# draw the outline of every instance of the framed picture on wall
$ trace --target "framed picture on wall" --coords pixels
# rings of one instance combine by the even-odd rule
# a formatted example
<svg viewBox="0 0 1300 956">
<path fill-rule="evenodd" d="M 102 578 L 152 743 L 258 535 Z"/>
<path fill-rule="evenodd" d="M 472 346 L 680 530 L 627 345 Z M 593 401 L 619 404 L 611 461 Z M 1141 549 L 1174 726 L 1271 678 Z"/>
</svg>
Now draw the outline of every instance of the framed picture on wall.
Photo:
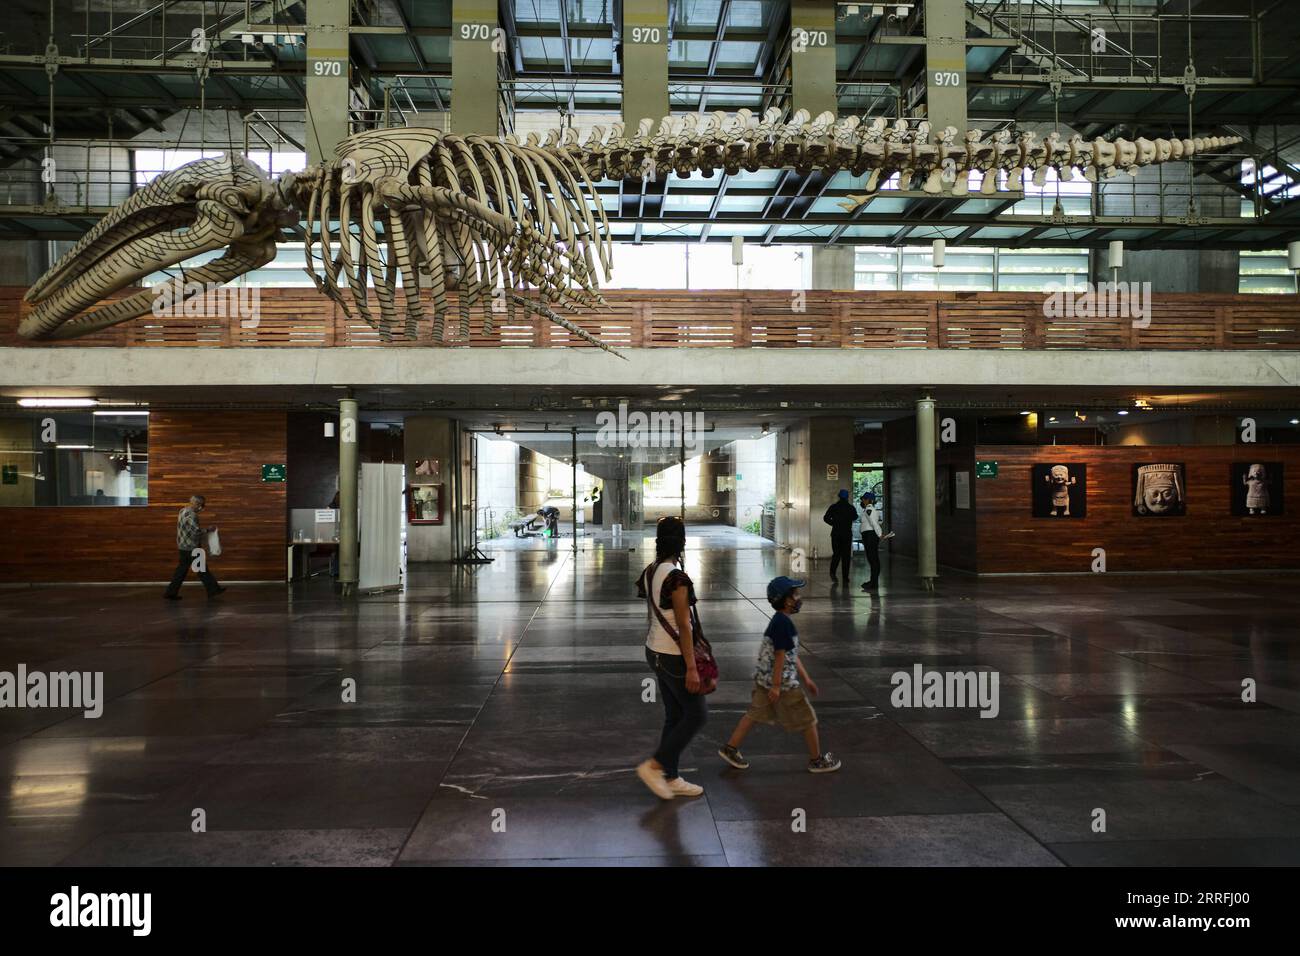
<svg viewBox="0 0 1300 956">
<path fill-rule="evenodd" d="M 1186 515 L 1186 491 L 1185 468 L 1182 463 L 1149 463 L 1133 465 L 1133 488 L 1132 509 L 1134 516 L 1147 517 L 1165 517 Z"/>
<path fill-rule="evenodd" d="M 1081 519 L 1086 516 L 1087 469 L 1085 464 L 1068 462 L 1035 464 L 1031 469 L 1032 481 L 1032 516 L 1036 518 L 1070 518 Z"/>
<path fill-rule="evenodd" d="M 424 524 L 443 524 L 443 484 L 418 480 L 408 485 L 408 523 L 413 525 Z"/>
<path fill-rule="evenodd" d="M 1230 482 L 1231 510 L 1234 515 L 1250 517 L 1278 516 L 1284 514 L 1283 487 L 1284 467 L 1282 462 L 1233 462 L 1230 467 L 1231 478 Z"/>
</svg>

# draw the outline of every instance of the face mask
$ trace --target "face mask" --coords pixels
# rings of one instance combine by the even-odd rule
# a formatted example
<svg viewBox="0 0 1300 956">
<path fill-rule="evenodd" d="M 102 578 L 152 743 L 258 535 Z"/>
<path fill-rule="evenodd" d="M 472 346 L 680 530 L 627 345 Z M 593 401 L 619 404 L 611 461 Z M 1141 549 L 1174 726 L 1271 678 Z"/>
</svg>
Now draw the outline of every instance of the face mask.
<svg viewBox="0 0 1300 956">
<path fill-rule="evenodd" d="M 794 602 L 789 612 L 789 613 L 793 614 L 799 612 L 802 606 L 802 598 L 797 598 Z"/>
</svg>

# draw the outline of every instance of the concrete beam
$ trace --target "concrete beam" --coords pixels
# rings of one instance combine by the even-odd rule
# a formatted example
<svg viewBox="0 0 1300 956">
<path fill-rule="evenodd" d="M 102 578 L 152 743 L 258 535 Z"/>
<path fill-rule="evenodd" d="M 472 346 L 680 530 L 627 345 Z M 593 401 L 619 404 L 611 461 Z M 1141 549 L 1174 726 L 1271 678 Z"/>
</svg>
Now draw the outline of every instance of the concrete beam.
<svg viewBox="0 0 1300 956">
<path fill-rule="evenodd" d="M 867 382 L 876 388 L 938 384 L 950 387 L 1042 387 L 1255 389 L 1300 387 L 1300 351 L 1049 351 L 938 349 L 623 349 L 623 359 L 591 349 L 280 348 L 120 348 L 62 346 L 55 348 L 0 348 L 0 394 L 59 394 L 60 390 L 92 394 L 95 388 L 290 386 L 447 386 L 479 389 L 492 386 L 591 386 L 618 389 L 670 385 L 861 387 Z"/>
<path fill-rule="evenodd" d="M 966 61 L 966 5 L 964 0 L 925 0 L 924 15 L 926 59 L 926 101 L 927 117 L 934 130 L 939 131 L 951 125 L 963 134 L 968 125 L 968 96 Z"/>
<path fill-rule="evenodd" d="M 791 64 L 792 80 L 792 110 L 806 109 L 813 118 L 823 111 L 838 113 L 836 90 L 837 73 L 836 52 L 836 5 L 815 0 L 792 0 L 791 8 L 792 46 Z"/>
<path fill-rule="evenodd" d="M 350 134 L 349 116 L 350 59 L 349 24 L 350 0 L 314 0 L 310 7 L 306 38 L 306 66 L 307 146 L 308 161 L 313 164 L 332 158 L 335 146 Z"/>
<path fill-rule="evenodd" d="M 668 0 L 624 0 L 620 40 L 622 48 L 622 112 L 625 128 L 634 134 L 640 121 L 647 118 L 654 120 L 657 126 L 662 117 L 669 115 L 668 74 Z"/>
<path fill-rule="evenodd" d="M 495 48 L 499 26 L 498 0 L 453 0 L 451 50 L 452 69 L 451 132 L 460 135 L 498 135 L 500 131 L 498 100 L 498 53 Z"/>
</svg>

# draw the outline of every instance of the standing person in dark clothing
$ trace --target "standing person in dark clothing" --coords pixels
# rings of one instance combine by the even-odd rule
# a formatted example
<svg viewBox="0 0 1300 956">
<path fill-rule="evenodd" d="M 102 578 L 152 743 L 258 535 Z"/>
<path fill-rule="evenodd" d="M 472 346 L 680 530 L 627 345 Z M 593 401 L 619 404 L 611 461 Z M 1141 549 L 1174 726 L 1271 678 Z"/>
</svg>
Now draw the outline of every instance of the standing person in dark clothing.
<svg viewBox="0 0 1300 956">
<path fill-rule="evenodd" d="M 179 559 L 164 597 L 171 600 L 181 600 L 180 590 L 190 568 L 193 557 L 192 550 L 198 548 L 205 548 L 206 542 L 205 535 L 217 529 L 215 525 L 207 528 L 200 527 L 197 515 L 205 508 L 205 498 L 199 494 L 191 497 L 188 505 L 178 513 L 176 539 Z M 209 570 L 198 573 L 210 599 L 226 590 Z"/>
<path fill-rule="evenodd" d="M 849 579 L 852 556 L 852 526 L 858 519 L 857 511 L 849 501 L 849 490 L 841 489 L 835 502 L 827 510 L 824 516 L 825 523 L 831 526 L 832 560 L 830 570 L 832 584 L 836 583 L 836 569 L 842 565 L 842 582 L 846 587 L 849 583 Z"/>
<path fill-rule="evenodd" d="M 865 555 L 871 569 L 870 580 L 862 584 L 863 591 L 870 591 L 877 588 L 880 569 L 878 549 L 880 542 L 894 536 L 893 532 L 885 533 L 881 523 L 875 495 L 871 491 L 863 494 L 860 503 L 863 508 L 861 531 L 861 539 L 864 547 Z"/>
</svg>

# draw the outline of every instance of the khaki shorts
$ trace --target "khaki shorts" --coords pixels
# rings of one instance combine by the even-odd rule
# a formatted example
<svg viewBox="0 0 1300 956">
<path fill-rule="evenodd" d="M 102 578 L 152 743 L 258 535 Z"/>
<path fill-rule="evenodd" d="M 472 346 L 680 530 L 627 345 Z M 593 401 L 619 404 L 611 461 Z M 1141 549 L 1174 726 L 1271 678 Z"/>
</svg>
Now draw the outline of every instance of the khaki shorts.
<svg viewBox="0 0 1300 956">
<path fill-rule="evenodd" d="M 791 732 L 801 732 L 817 724 L 817 718 L 813 708 L 801 686 L 782 691 L 775 705 L 768 698 L 769 689 L 755 683 L 752 694 L 751 703 L 746 715 L 753 721 L 766 724 L 778 724 L 784 729 Z"/>
</svg>

